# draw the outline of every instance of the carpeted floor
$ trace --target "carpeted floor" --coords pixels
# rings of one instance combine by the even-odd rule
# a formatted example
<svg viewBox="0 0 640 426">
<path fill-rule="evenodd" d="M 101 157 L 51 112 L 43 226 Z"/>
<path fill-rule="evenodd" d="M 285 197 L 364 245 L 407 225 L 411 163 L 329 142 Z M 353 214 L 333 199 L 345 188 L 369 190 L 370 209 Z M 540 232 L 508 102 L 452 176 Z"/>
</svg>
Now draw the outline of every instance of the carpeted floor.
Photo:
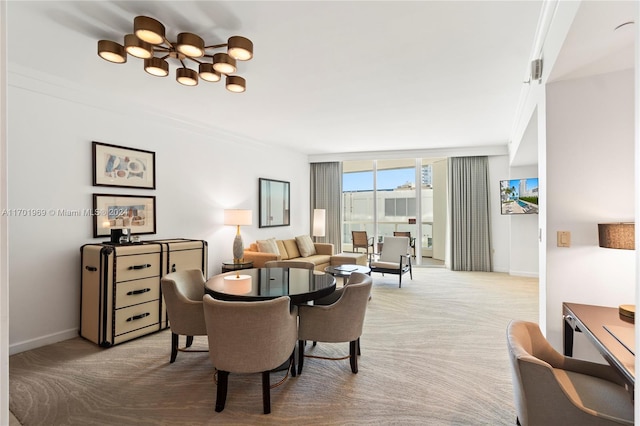
<svg viewBox="0 0 640 426">
<path fill-rule="evenodd" d="M 331 361 L 307 358 L 302 376 L 287 379 L 284 384 L 272 390 L 272 414 L 262 415 L 260 375 L 230 375 L 226 409 L 221 413 L 214 413 L 215 393 L 213 370 L 207 353 L 179 353 L 176 363 L 169 364 L 170 332 L 164 331 L 104 350 L 87 341 L 77 338 L 10 356 L 10 410 L 23 425 L 192 425 L 215 424 L 284 424 L 515 425 L 511 380 L 508 364 L 505 331 L 510 319 L 538 320 L 537 279 L 514 277 L 499 273 L 454 272 L 441 268 L 415 268 L 413 281 L 403 279 L 403 287 L 399 290 L 396 276 L 374 274 L 374 285 L 361 340 L 362 351 L 358 374 L 351 374 L 348 361 Z M 348 354 L 346 344 L 320 344 L 307 350 L 319 355 L 334 356 Z M 196 338 L 195 346 L 206 349 L 206 338 Z M 279 380 L 284 373 L 272 374 L 272 382 Z"/>
</svg>

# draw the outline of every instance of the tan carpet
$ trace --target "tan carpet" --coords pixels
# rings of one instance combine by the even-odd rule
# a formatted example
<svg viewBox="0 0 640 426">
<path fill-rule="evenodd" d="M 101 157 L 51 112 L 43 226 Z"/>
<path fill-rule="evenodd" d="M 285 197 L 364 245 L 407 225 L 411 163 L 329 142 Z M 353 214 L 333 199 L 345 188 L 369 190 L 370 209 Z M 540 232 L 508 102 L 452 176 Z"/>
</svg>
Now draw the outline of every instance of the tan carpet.
<svg viewBox="0 0 640 426">
<path fill-rule="evenodd" d="M 414 269 L 414 281 L 403 280 L 403 289 L 397 287 L 397 276 L 374 274 L 374 286 L 361 341 L 362 351 L 357 376 L 351 373 L 348 361 L 330 361 L 306 358 L 303 374 L 272 390 L 272 414 L 262 415 L 260 375 L 230 375 L 227 408 L 221 413 L 214 413 L 215 389 L 212 366 L 206 353 L 179 353 L 176 363 L 168 364 L 170 333 L 165 331 L 106 349 L 79 338 L 10 356 L 10 409 L 22 425 L 147 425 L 258 424 L 342 424 L 515 425 L 511 380 L 508 366 L 505 332 L 508 321 L 513 318 L 537 321 L 537 279 L 512 277 L 495 273 L 453 272 L 440 268 Z M 348 344 L 319 344 L 309 352 L 329 356 L 348 354 Z M 206 349 L 206 338 L 196 338 L 195 346 Z M 279 373 L 271 376 L 273 383 L 284 375 Z"/>
</svg>

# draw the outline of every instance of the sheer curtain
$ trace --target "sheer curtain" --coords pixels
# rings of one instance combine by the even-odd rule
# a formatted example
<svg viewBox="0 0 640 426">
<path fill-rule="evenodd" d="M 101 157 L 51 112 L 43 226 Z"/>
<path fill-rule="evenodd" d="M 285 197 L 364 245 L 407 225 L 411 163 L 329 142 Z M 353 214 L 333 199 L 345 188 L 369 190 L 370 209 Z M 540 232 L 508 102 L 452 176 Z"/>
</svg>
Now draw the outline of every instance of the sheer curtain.
<svg viewBox="0 0 640 426">
<path fill-rule="evenodd" d="M 451 202 L 451 263 L 453 271 L 491 271 L 490 214 L 488 167 L 488 157 L 454 157 L 449 159 L 450 198 Z"/>
<path fill-rule="evenodd" d="M 336 253 L 342 252 L 341 229 L 342 195 L 342 162 L 329 162 L 327 163 L 311 163 L 310 172 L 310 197 L 311 225 L 312 227 L 313 213 L 313 209 L 325 209 L 326 213 L 326 230 L 325 237 L 319 237 L 317 241 L 330 243 L 334 244 L 334 249 Z"/>
</svg>

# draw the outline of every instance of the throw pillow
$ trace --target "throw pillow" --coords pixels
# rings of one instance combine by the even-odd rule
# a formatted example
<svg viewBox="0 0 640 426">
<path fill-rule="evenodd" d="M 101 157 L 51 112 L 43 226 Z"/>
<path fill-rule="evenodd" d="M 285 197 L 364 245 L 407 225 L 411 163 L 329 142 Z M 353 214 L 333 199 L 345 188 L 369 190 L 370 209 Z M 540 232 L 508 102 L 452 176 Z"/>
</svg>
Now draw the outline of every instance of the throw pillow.
<svg viewBox="0 0 640 426">
<path fill-rule="evenodd" d="M 264 240 L 259 240 L 257 241 L 258 247 L 260 252 L 267 253 L 271 253 L 279 255 L 280 254 L 278 248 L 275 238 L 270 238 L 272 239 Z"/>
<path fill-rule="evenodd" d="M 315 246 L 310 236 L 308 235 L 304 235 L 298 236 L 296 238 L 297 245 L 302 257 L 308 257 L 316 254 Z"/>
</svg>

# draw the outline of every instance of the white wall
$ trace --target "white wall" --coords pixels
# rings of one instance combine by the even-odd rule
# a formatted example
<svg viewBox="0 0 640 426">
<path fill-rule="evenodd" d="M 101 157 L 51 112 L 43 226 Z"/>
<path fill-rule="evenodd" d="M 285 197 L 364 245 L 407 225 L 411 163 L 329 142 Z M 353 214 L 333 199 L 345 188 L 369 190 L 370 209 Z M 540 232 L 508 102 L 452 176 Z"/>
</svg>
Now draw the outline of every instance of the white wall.
<svg viewBox="0 0 640 426">
<path fill-rule="evenodd" d="M 500 190 L 500 181 L 508 177 L 508 156 L 489 156 L 489 166 L 490 208 L 491 214 L 490 218 L 491 234 L 492 266 L 494 272 L 500 272 L 507 273 L 511 269 L 509 267 L 511 254 L 509 251 L 510 222 L 508 216 L 501 215 Z"/>
<path fill-rule="evenodd" d="M 635 255 L 633 251 L 603 249 L 598 247 L 597 223 L 634 220 L 634 70 L 628 70 L 585 78 L 548 84 L 546 88 L 546 241 L 546 310 L 547 338 L 559 350 L 562 342 L 562 305 L 563 301 L 610 306 L 635 302 Z M 556 248 L 556 234 L 558 230 L 571 231 L 571 248 Z M 580 358 L 581 354 L 577 347 L 575 355 Z"/>
<path fill-rule="evenodd" d="M 9 387 L 8 383 L 9 369 L 9 291 L 8 287 L 7 222 L 7 217 L 0 214 L 0 379 L 0 425 L 9 424 Z M 7 140 L 6 127 L 7 100 L 6 93 L 7 40 L 6 35 L 6 2 L 2 1 L 0 5 L 0 210 L 6 208 L 7 198 L 7 191 L 6 168 L 7 164 L 6 153 Z"/>
<path fill-rule="evenodd" d="M 510 222 L 510 232 L 509 251 L 510 255 L 509 270 L 510 275 L 537 277 L 539 265 L 538 244 L 539 214 L 532 214 L 530 215 L 517 215 L 507 216 Z M 520 179 L 538 177 L 538 171 L 537 166 L 524 166 L 522 167 L 511 167 L 508 179 Z"/>
<path fill-rule="evenodd" d="M 222 225 L 224 208 L 245 208 L 254 210 L 254 225 L 241 228 L 246 245 L 256 239 L 270 236 L 287 237 L 309 233 L 309 167 L 306 156 L 264 145 L 217 136 L 210 131 L 171 118 L 151 115 L 122 104 L 116 109 L 105 99 L 83 95 L 9 69 L 8 96 L 10 100 L 8 139 L 8 208 L 13 209 L 80 209 L 92 207 L 92 193 L 155 195 L 157 199 L 157 235 L 141 236 L 145 239 L 182 237 L 207 240 L 209 245 L 209 275 L 220 273 L 220 261 L 231 258 L 234 228 Z M 80 245 L 106 240 L 92 238 L 92 217 L 59 217 L 48 214 L 44 217 L 22 216 L 9 218 L 10 353 L 14 353 L 75 336 L 79 325 Z M 156 155 L 157 190 L 145 190 L 92 187 L 91 141 L 96 141 L 154 151 Z M 258 229 L 258 177 L 267 177 L 291 182 L 291 226 L 285 227 Z"/>
<path fill-rule="evenodd" d="M 447 160 L 441 160 L 433 163 L 432 168 L 432 175 L 434 191 L 433 192 L 433 204 L 434 208 L 433 215 L 433 226 L 432 230 L 433 240 L 433 251 L 432 255 L 433 259 L 441 260 L 448 264 L 448 260 L 446 255 L 447 251 L 447 225 L 448 221 L 447 198 L 448 189 L 447 184 Z"/>
</svg>

